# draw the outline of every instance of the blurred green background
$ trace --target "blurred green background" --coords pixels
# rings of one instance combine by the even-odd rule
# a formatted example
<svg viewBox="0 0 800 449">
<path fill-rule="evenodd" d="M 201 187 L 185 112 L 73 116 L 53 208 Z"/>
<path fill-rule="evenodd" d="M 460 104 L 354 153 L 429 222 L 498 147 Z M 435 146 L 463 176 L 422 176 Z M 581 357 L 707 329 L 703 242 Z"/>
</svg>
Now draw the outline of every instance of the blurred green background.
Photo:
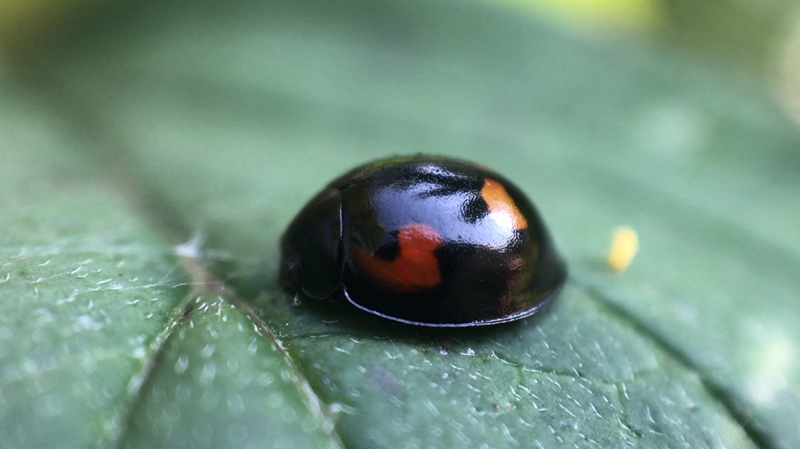
<svg viewBox="0 0 800 449">
<path fill-rule="evenodd" d="M 703 1 L 669 0 L 484 0 L 506 7 L 515 14 L 528 15 L 556 24 L 569 32 L 576 32 L 588 40 L 598 39 L 608 42 L 659 45 L 662 52 L 680 51 L 692 57 L 722 65 L 739 73 L 744 73 L 775 88 L 774 94 L 795 112 L 799 107 L 797 80 L 800 35 L 797 3 L 791 0 L 707 0 Z M 36 0 L 22 3 L 9 0 L 3 0 L 0 4 L 0 39 L 8 54 L 23 57 L 36 49 L 51 47 L 71 31 L 78 30 L 114 11 L 125 11 L 126 1 L 80 0 L 66 1 Z"/>
<path fill-rule="evenodd" d="M 2 2 L 0 9 L 0 448 L 164 447 L 532 448 L 800 448 L 800 170 L 800 9 L 790 1 L 503 0 L 418 0 L 268 1 Z M 551 308 L 531 319 L 492 328 L 437 331 L 386 323 L 338 303 L 300 301 L 279 287 L 277 242 L 286 224 L 314 192 L 346 169 L 377 157 L 421 152 L 457 156 L 491 166 L 519 184 L 537 204 L 571 270 L 567 288 Z M 626 272 L 614 275 L 602 264 L 613 230 L 627 224 L 638 231 L 642 250 Z"/>
</svg>

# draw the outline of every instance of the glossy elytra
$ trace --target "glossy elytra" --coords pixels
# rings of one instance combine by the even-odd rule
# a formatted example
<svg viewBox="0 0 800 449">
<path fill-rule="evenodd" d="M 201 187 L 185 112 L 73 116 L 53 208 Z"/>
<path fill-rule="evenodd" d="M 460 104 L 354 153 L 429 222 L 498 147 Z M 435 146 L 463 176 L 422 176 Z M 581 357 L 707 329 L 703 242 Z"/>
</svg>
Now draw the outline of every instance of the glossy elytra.
<svg viewBox="0 0 800 449">
<path fill-rule="evenodd" d="M 522 191 L 501 175 L 489 169 L 457 159 L 418 156 L 383 160 L 358 167 L 332 182 L 306 205 L 289 226 L 282 239 L 282 280 L 288 287 L 313 298 L 322 299 L 341 295 L 358 308 L 388 319 L 421 326 L 450 327 L 486 325 L 511 321 L 531 315 L 543 308 L 559 293 L 566 276 L 566 270 L 535 208 Z"/>
</svg>

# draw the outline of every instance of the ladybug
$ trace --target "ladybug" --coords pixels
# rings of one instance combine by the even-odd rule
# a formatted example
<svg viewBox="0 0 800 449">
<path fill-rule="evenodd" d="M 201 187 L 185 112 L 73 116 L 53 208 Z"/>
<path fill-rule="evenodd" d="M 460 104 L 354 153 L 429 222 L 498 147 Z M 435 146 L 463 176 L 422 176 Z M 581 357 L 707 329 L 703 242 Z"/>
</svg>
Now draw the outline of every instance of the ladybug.
<svg viewBox="0 0 800 449">
<path fill-rule="evenodd" d="M 462 160 L 440 157 L 416 156 L 385 159 L 357 167 L 332 182 L 309 202 L 289 225 L 281 240 L 281 280 L 288 288 L 316 299 L 331 298 L 341 294 L 353 305 L 367 312 L 392 320 L 415 325 L 437 327 L 458 327 L 488 325 L 516 320 L 537 313 L 557 295 L 566 279 L 566 269 L 533 205 L 521 190 L 501 175 L 487 168 Z"/>
</svg>

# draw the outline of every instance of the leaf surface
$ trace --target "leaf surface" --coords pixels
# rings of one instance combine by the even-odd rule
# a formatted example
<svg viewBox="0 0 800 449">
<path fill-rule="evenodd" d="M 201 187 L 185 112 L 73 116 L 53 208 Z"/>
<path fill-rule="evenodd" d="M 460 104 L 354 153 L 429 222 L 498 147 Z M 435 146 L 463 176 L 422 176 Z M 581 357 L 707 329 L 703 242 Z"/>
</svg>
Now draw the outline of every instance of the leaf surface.
<svg viewBox="0 0 800 449">
<path fill-rule="evenodd" d="M 102 199 L 131 218 L 87 215 L 80 225 L 118 229 L 113 220 L 140 225 L 120 239 L 138 246 L 154 240 L 167 260 L 150 267 L 154 279 L 188 276 L 203 299 L 166 287 L 146 312 L 162 315 L 160 322 L 129 318 L 135 326 L 148 325 L 145 341 L 159 342 L 130 368 L 115 359 L 101 379 L 115 378 L 117 391 L 142 372 L 138 393 L 108 400 L 121 430 L 102 441 L 132 447 L 163 445 L 283 447 L 290 441 L 297 447 L 737 447 L 792 448 L 800 444 L 800 367 L 798 363 L 800 267 L 798 132 L 758 89 L 721 71 L 648 50 L 587 43 L 490 5 L 451 1 L 401 3 L 351 0 L 332 5 L 312 2 L 251 3 L 169 2 L 120 10 L 118 18 L 68 40 L 55 57 L 28 66 L 32 89 L 7 111 L 23 110 L 32 123 L 43 108 L 60 119 L 40 127 L 72 130 L 49 141 L 68 150 L 43 152 L 42 158 L 84 169 L 86 194 L 61 191 L 35 210 L 46 215 L 78 198 L 92 208 Z M 540 209 L 571 269 L 567 289 L 547 312 L 521 322 L 484 329 L 430 331 L 386 323 L 341 305 L 303 300 L 298 307 L 277 283 L 278 240 L 285 225 L 314 192 L 347 168 L 378 157 L 421 152 L 458 156 L 491 166 L 521 185 Z M 637 228 L 643 250 L 626 273 L 614 277 L 601 264 L 613 228 L 624 223 Z M 0 430 L 28 447 L 40 441 L 16 429 L 36 426 L 37 418 L 20 416 Z M 179 243 L 200 235 L 202 248 L 178 265 L 166 241 Z M 122 352 L 124 338 L 110 335 L 101 342 L 66 339 L 91 355 L 106 346 Z M 32 143 L 17 141 L 14 163 L 27 168 L 31 180 L 48 179 L 25 154 Z M 87 441 L 102 440 L 99 413 L 79 418 Z M 30 348 L 4 354 L 1 372 L 21 370 Z M 30 392 L 9 396 L 1 383 L 4 414 L 38 396 Z M 72 290 L 52 286 L 43 305 L 50 307 Z M 28 246 L 43 234 L 34 231 L 3 246 Z M 37 309 L 13 309 L 8 320 L 29 321 Z M 67 395 L 67 405 L 86 400 L 91 390 Z M 26 228 L 24 215 L 8 215 L 11 225 Z M 144 279 L 146 269 L 135 265 L 130 273 Z M 125 195 L 109 194 L 101 185 L 113 185 Z M 102 234 L 90 228 L 81 234 L 93 239 Z M 275 382 L 258 383 L 267 372 Z M 20 283 L 19 294 L 34 294 Z"/>
</svg>

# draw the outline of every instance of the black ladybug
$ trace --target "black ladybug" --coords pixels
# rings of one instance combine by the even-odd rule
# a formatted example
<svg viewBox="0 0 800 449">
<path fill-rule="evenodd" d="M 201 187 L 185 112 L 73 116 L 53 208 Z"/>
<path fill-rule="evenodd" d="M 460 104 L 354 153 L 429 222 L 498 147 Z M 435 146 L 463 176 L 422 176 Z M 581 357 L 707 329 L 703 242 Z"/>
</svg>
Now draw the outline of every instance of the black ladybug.
<svg viewBox="0 0 800 449">
<path fill-rule="evenodd" d="M 309 202 L 291 223 L 282 238 L 281 278 L 288 287 L 317 299 L 329 298 L 341 291 L 350 303 L 363 310 L 388 319 L 421 326 L 446 327 L 478 326 L 512 321 L 535 313 L 549 303 L 561 289 L 566 276 L 565 266 L 558 256 L 544 225 L 530 201 L 516 186 L 494 171 L 468 162 L 450 158 L 417 156 L 382 160 L 358 167 L 335 180 Z"/>
</svg>

